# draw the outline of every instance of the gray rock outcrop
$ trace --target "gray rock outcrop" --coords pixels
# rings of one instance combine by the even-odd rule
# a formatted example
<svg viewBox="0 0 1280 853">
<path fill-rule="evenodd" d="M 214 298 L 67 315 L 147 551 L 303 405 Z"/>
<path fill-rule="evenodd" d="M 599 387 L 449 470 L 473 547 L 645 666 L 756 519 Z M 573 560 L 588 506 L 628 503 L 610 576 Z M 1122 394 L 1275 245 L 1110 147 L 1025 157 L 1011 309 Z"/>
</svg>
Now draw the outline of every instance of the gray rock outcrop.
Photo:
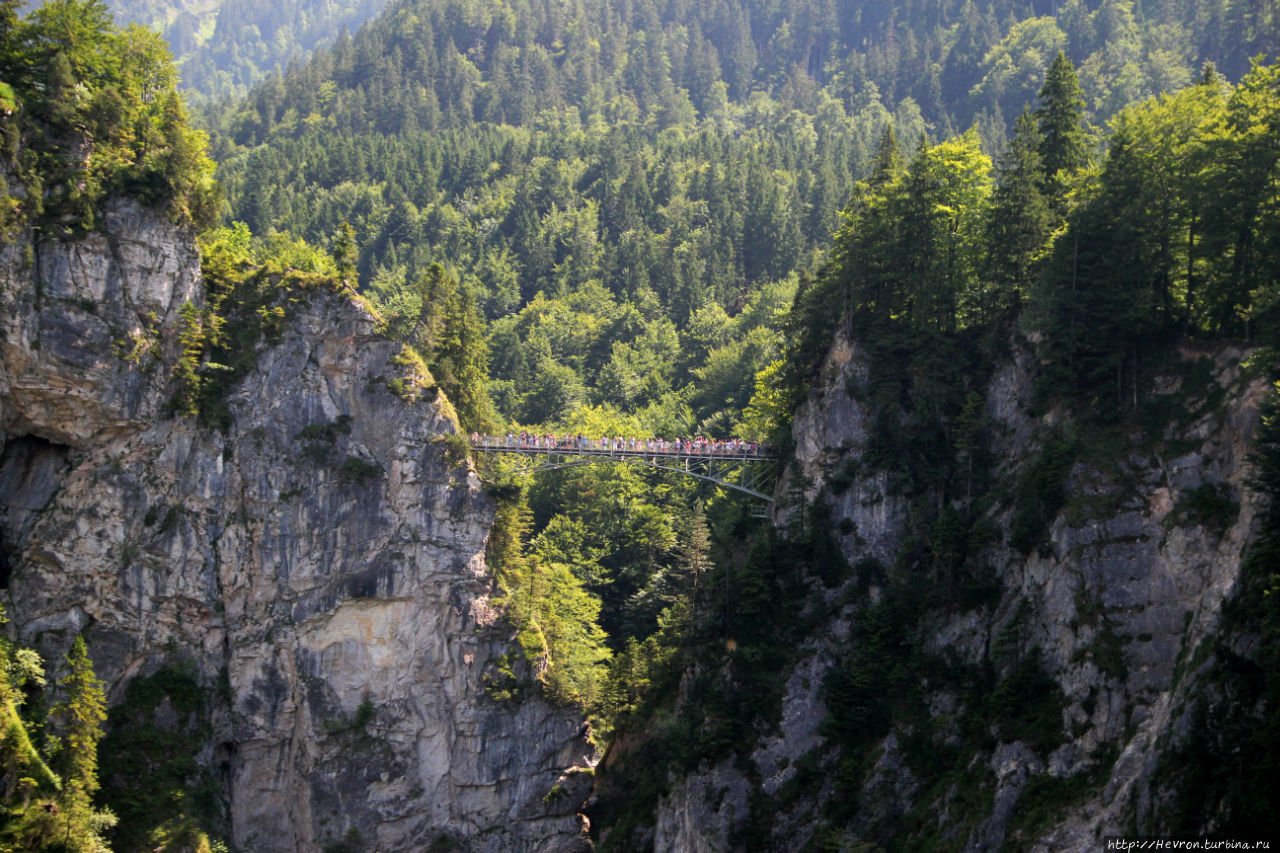
<svg viewBox="0 0 1280 853">
<path fill-rule="evenodd" d="M 1163 756 L 1185 729 L 1197 686 L 1194 675 L 1212 644 L 1223 606 L 1237 584 L 1257 505 L 1248 485 L 1248 457 L 1267 383 L 1240 367 L 1248 353 L 1230 344 L 1178 351 L 1183 365 L 1199 365 L 1205 388 L 1184 389 L 1175 369 L 1154 383 L 1157 395 L 1171 395 L 1181 413 L 1155 443 L 1130 442 L 1117 458 L 1075 462 L 1067 474 L 1068 505 L 1051 521 L 1044 544 L 1025 555 L 1005 544 L 1016 505 L 998 503 L 987 517 L 1000 533 L 981 553 L 999 584 L 998 600 L 986 606 L 928 614 L 923 644 L 938 658 L 979 666 L 1002 634 L 1017 629 L 1026 648 L 1040 647 L 1044 670 L 1063 692 L 1062 745 L 1043 756 L 1021 741 L 994 737 L 995 747 L 972 755 L 966 778 L 988 780 L 980 797 L 959 783 L 928 793 L 901 759 L 896 729 L 880 742 L 859 790 L 857 819 L 825 840 L 844 849 L 872 849 L 858 827 L 892 826 L 898 816 L 914 809 L 940 839 L 969 851 L 999 849 L 1016 830 L 1018 849 L 1073 851 L 1095 848 L 1104 835 L 1149 831 L 1171 782 L 1156 773 Z M 859 593 L 851 580 L 843 589 L 811 591 L 812 612 L 798 618 L 815 618 L 783 690 L 781 722 L 764 731 L 751 752 L 717 764 L 713 785 L 702 775 L 675 780 L 656 817 L 656 850 L 743 849 L 724 818 L 726 800 L 744 803 L 754 783 L 763 807 L 776 809 L 773 839 L 754 838 L 750 849 L 794 850 L 809 844 L 841 755 L 818 731 L 826 714 L 820 684 L 849 652 L 850 626 L 882 592 L 874 585 Z M 867 380 L 867 359 L 856 342 L 839 338 L 826 356 L 820 379 L 792 421 L 796 455 L 778 486 L 778 495 L 826 501 L 846 559 L 892 565 L 908 531 L 909 503 L 894 491 L 883 472 L 862 464 L 872 414 L 854 396 Z M 984 393 L 995 479 L 1013 484 L 1040 451 L 1061 414 L 1031 415 L 1033 356 L 1015 342 L 1010 359 L 992 377 Z M 1057 802 L 1050 823 L 1015 825 L 1030 785 L 1073 793 Z M 924 698 L 939 733 L 963 712 L 962 699 L 924 681 Z M 821 769 L 807 789 L 773 801 L 801 763 Z M 1203 518 L 1187 508 L 1208 493 L 1222 519 Z M 774 520 L 784 524 L 792 511 L 784 501 Z M 1179 449 L 1166 457 L 1158 447 Z"/>
<path fill-rule="evenodd" d="M 489 598 L 493 585 L 483 557 L 494 508 L 465 460 L 450 458 L 445 437 L 457 430 L 441 402 L 405 400 L 390 387 L 401 346 L 376 334 L 374 317 L 349 298 L 329 292 L 291 293 L 285 331 L 230 394 L 231 427 L 221 432 L 169 413 L 181 306 L 203 301 L 198 256 L 190 236 L 131 203 L 110 208 L 103 231 L 58 244 L 19 234 L 0 248 L 0 567 L 12 631 L 54 661 L 83 632 L 114 703 L 130 681 L 177 659 L 193 661 L 210 705 L 211 730 L 199 760 L 219 776 L 233 844 L 258 853 L 309 853 L 357 832 L 372 851 L 421 851 L 439 839 L 476 851 L 575 851 L 585 844 L 578 812 L 592 754 L 580 717 L 533 698 L 495 702 L 485 696 L 484 672 L 511 640 Z"/>
</svg>

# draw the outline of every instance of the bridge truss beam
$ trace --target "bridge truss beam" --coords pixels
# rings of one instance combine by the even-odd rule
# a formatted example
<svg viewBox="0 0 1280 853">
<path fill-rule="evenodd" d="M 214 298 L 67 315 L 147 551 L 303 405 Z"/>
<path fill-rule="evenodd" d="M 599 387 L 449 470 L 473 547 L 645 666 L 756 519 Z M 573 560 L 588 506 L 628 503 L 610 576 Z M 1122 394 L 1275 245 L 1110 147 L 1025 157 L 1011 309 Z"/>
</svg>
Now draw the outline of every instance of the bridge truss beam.
<svg viewBox="0 0 1280 853">
<path fill-rule="evenodd" d="M 515 448 L 477 444 L 472 448 L 487 458 L 503 456 L 523 458 L 517 467 L 506 470 L 503 474 L 515 474 L 545 470 L 556 470 L 590 464 L 619 463 L 677 473 L 714 483 L 725 488 L 738 491 L 766 503 L 773 503 L 771 491 L 774 474 L 775 457 L 756 454 L 692 454 L 658 451 L 561 448 Z"/>
</svg>

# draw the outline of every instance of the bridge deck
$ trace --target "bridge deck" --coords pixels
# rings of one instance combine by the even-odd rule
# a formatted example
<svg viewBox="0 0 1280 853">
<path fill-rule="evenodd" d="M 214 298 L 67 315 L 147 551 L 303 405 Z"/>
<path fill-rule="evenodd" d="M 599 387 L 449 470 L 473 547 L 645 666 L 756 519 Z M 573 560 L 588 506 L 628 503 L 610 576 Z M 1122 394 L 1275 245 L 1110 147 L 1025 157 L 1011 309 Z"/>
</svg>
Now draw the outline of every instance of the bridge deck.
<svg viewBox="0 0 1280 853">
<path fill-rule="evenodd" d="M 768 453 L 730 452 L 702 452 L 647 449 L 643 450 L 564 447 L 509 446 L 497 444 L 485 444 L 481 442 L 471 444 L 474 449 L 494 453 L 506 453 L 515 455 L 570 456 L 596 457 L 603 461 L 610 459 L 665 459 L 714 460 L 756 462 L 775 462 L 777 457 Z"/>
<path fill-rule="evenodd" d="M 530 457 L 530 465 L 507 473 L 562 468 L 591 463 L 614 462 L 637 465 L 684 474 L 712 482 L 742 492 L 769 503 L 774 499 L 764 489 L 770 488 L 771 475 L 776 456 L 766 450 L 749 451 L 710 447 L 674 449 L 595 447 L 566 443 L 553 447 L 508 442 L 498 437 L 482 437 L 469 443 L 476 451 L 486 454 Z"/>
</svg>

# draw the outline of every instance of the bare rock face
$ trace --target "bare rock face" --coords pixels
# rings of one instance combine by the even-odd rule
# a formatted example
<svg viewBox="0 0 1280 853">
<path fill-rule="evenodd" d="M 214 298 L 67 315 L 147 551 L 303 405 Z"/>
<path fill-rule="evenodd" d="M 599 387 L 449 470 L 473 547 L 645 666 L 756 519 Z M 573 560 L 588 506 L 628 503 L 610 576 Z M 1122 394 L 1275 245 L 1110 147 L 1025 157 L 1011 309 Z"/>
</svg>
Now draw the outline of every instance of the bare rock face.
<svg viewBox="0 0 1280 853">
<path fill-rule="evenodd" d="M 1080 793 L 1057 808 L 1052 822 L 1016 839 L 1020 849 L 1075 851 L 1095 848 L 1105 835 L 1152 831 L 1165 780 L 1157 772 L 1161 759 L 1185 730 L 1198 686 L 1194 671 L 1209 659 L 1224 602 L 1235 589 L 1257 506 L 1248 484 L 1248 455 L 1267 385 L 1240 368 L 1248 352 L 1227 346 L 1178 353 L 1185 364 L 1199 364 L 1206 386 L 1197 392 L 1182 388 L 1176 375 L 1157 380 L 1155 393 L 1169 395 L 1190 416 L 1172 419 L 1160 446 L 1178 448 L 1179 456 L 1132 448 L 1099 466 L 1076 462 L 1067 475 L 1068 504 L 1051 523 L 1044 544 L 1025 555 L 1005 544 L 1016 505 L 994 507 L 989 520 L 1001 533 L 981 554 L 1001 585 L 995 605 L 928 616 L 925 649 L 943 659 L 979 665 L 1003 631 L 1019 622 L 1026 645 L 1040 647 L 1044 670 L 1063 693 L 1062 744 L 1045 756 L 1017 739 L 971 757 L 970 770 L 991 780 L 979 813 L 961 804 L 970 793 L 953 786 L 939 800 L 921 801 L 925 787 L 900 760 L 897 731 L 880 741 L 858 799 L 859 817 L 838 841 L 859 850 L 858 825 L 889 824 L 913 808 L 937 818 L 937 836 L 969 851 L 998 849 L 1007 841 L 1029 785 L 1072 787 Z M 820 684 L 849 652 L 850 626 L 880 592 L 873 583 L 863 594 L 846 589 L 820 594 L 847 603 L 812 627 L 783 691 L 781 723 L 762 734 L 752 752 L 716 766 L 714 772 L 675 781 L 656 818 L 658 850 L 735 849 L 724 803 L 744 801 L 758 779 L 757 803 L 776 804 L 773 839 L 753 839 L 750 849 L 794 850 L 810 842 L 821 804 L 832 796 L 830 778 L 841 756 L 819 733 L 825 715 Z M 866 359 L 856 341 L 835 341 L 818 383 L 793 420 L 794 456 L 777 493 L 827 501 L 846 559 L 891 565 L 907 531 L 905 501 L 894 495 L 883 473 L 860 465 L 871 415 L 855 397 L 866 376 Z M 984 395 L 996 479 L 1012 484 L 1041 451 L 1044 431 L 1060 420 L 1057 411 L 1037 420 L 1031 414 L 1033 356 L 1016 345 L 1010 360 L 994 373 Z M 940 732 L 966 710 L 956 695 L 925 686 L 925 698 Z M 805 762 L 824 770 L 803 794 L 772 801 Z M 1215 521 L 1187 508 L 1205 494 L 1225 515 Z M 695 830 L 689 814 L 704 817 Z"/>
<path fill-rule="evenodd" d="M 725 841 L 736 832 L 740 833 L 748 818 L 748 796 L 751 786 L 742 774 L 728 764 L 721 764 L 707 771 L 689 775 L 680 780 L 669 794 L 660 801 L 654 838 L 654 851 L 684 851 L 688 853 L 713 853 L 726 849 Z"/>
<path fill-rule="evenodd" d="M 497 703 L 485 695 L 483 673 L 510 641 L 488 598 L 493 584 L 483 559 L 493 508 L 464 460 L 450 460 L 443 438 L 456 430 L 438 403 L 404 400 L 388 387 L 400 346 L 375 334 L 373 317 L 342 295 L 300 294 L 281 341 L 262 350 L 255 369 L 228 398 L 233 423 L 224 433 L 166 414 L 181 305 L 202 300 L 198 259 L 190 237 L 134 205 L 119 205 L 107 215 L 105 232 L 56 246 L 17 239 L 0 250 L 3 338 L 0 349 L 0 422 L 6 449 L 0 459 L 0 571 L 17 635 L 55 660 L 77 633 L 86 632 L 97 670 L 117 702 L 129 682 L 177 659 L 193 660 L 209 695 L 211 731 L 200 760 L 221 778 L 234 845 L 263 853 L 316 851 L 357 831 L 369 849 L 411 852 L 441 840 L 475 851 L 570 851 L 585 847 L 578 812 L 591 755 L 580 718 L 535 699 Z"/>
</svg>

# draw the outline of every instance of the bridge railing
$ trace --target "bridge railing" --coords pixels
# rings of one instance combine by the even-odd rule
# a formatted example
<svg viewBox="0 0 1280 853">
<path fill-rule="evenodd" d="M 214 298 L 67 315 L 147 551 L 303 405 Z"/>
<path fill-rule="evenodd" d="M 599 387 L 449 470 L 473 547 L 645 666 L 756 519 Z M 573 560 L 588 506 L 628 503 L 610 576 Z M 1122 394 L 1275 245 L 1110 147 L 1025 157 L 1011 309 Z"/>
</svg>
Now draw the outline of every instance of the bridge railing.
<svg viewBox="0 0 1280 853">
<path fill-rule="evenodd" d="M 771 462 L 777 459 L 771 448 L 744 443 L 737 445 L 726 443 L 703 443 L 687 440 L 636 440 L 636 446 L 632 447 L 629 439 L 617 440 L 606 439 L 603 447 L 598 439 L 545 439 L 479 435 L 469 438 L 471 446 L 480 451 L 533 455 L 576 455 L 609 458 L 679 458 Z"/>
</svg>

